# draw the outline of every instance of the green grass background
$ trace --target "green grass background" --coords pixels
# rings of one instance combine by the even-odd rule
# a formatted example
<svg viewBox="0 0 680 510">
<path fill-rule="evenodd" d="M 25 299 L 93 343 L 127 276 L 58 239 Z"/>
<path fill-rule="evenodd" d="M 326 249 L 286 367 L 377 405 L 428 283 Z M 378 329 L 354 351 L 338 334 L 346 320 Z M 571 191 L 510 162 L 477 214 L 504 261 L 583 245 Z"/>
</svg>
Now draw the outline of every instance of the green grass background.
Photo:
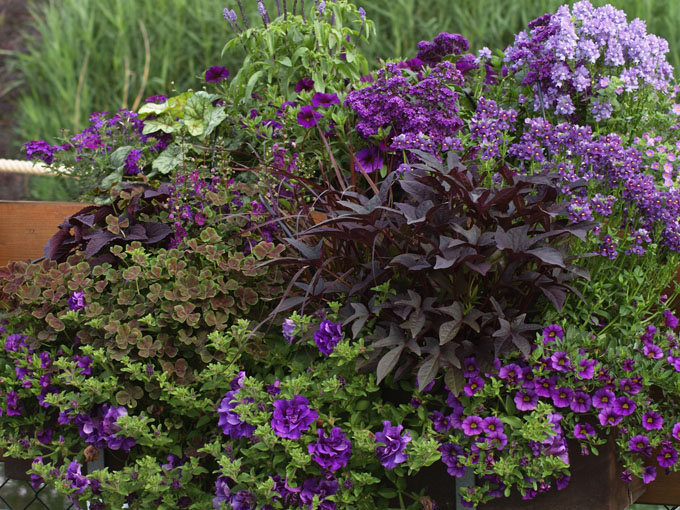
<svg viewBox="0 0 680 510">
<path fill-rule="evenodd" d="M 18 149 L 27 140 L 44 139 L 54 143 L 64 130 L 71 135 L 86 126 L 89 113 L 95 111 L 113 111 L 125 107 L 131 108 L 150 95 L 201 86 L 200 76 L 207 67 L 217 64 L 225 65 L 234 73 L 244 55 L 232 54 L 219 57 L 224 43 L 232 37 L 231 29 L 221 15 L 224 7 L 237 9 L 235 0 L 31 0 L 33 20 L 27 42 L 27 52 L 6 56 L 20 78 L 14 85 L 20 88 L 15 126 L 14 146 Z M 413 57 L 418 40 L 431 39 L 440 31 L 459 32 L 469 39 L 472 51 L 486 45 L 493 50 L 512 43 L 514 33 L 525 27 L 530 20 L 546 12 L 552 12 L 564 2 L 549 0 L 368 0 L 361 5 L 376 23 L 377 34 L 364 49 L 372 63 L 379 58 Z M 627 11 L 629 21 L 636 17 L 647 21 L 648 31 L 666 38 L 671 46 L 670 62 L 680 70 L 680 0 L 618 0 L 607 2 L 595 0 L 595 6 L 610 3 Z M 35 179 L 32 187 L 35 197 L 60 198 L 59 189 L 51 179 Z M 252 20 L 256 22 L 256 0 L 242 0 Z M 270 12 L 275 12 L 275 0 L 264 0 Z"/>
</svg>

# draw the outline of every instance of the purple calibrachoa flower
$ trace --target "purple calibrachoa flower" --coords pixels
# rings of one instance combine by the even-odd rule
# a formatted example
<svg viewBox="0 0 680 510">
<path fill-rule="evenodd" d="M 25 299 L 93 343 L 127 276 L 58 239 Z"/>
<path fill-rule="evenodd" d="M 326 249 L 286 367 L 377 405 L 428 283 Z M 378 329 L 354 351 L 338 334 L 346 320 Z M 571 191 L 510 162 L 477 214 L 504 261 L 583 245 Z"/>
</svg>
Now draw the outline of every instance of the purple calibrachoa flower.
<svg viewBox="0 0 680 510">
<path fill-rule="evenodd" d="M 330 436 L 326 436 L 322 429 L 317 429 L 318 437 L 318 441 L 308 445 L 308 452 L 312 455 L 312 459 L 324 469 L 330 471 L 335 471 L 346 466 L 351 456 L 352 450 L 352 446 L 349 440 L 339 427 L 333 427 L 331 431 Z"/>
<path fill-rule="evenodd" d="M 481 424 L 482 430 L 486 433 L 488 437 L 496 437 L 504 435 L 504 426 L 501 420 L 495 416 L 491 416 L 484 419 Z"/>
<path fill-rule="evenodd" d="M 642 426 L 647 430 L 660 430 L 663 425 L 663 420 L 662 416 L 658 413 L 654 411 L 649 411 L 644 413 L 642 419 Z"/>
<path fill-rule="evenodd" d="M 314 340 L 321 353 L 328 357 L 331 354 L 337 345 L 342 340 L 343 335 L 340 323 L 334 323 L 329 320 L 325 320 L 320 323 L 319 328 L 314 334 Z"/>
<path fill-rule="evenodd" d="M 308 77 L 306 77 L 301 79 L 296 83 L 295 90 L 296 93 L 299 93 L 303 91 L 312 91 L 314 87 L 314 80 Z"/>
<path fill-rule="evenodd" d="M 551 397 L 555 406 L 559 408 L 569 407 L 573 398 L 574 392 L 571 388 L 567 387 L 561 387 L 559 388 L 555 388 L 551 393 Z"/>
<path fill-rule="evenodd" d="M 480 435 L 483 431 L 482 421 L 483 422 L 481 417 L 474 415 L 465 418 L 462 423 L 463 433 L 468 436 Z"/>
<path fill-rule="evenodd" d="M 563 328 L 557 324 L 551 324 L 544 329 L 542 333 L 543 335 L 543 343 L 546 344 L 550 342 L 553 342 L 557 340 L 562 340 L 564 336 Z"/>
<path fill-rule="evenodd" d="M 502 367 L 499 371 L 499 377 L 504 380 L 506 380 L 510 384 L 515 384 L 522 379 L 523 373 L 522 369 L 517 365 L 512 363 Z"/>
<path fill-rule="evenodd" d="M 656 467 L 654 466 L 645 466 L 643 470 L 643 483 L 648 484 L 655 480 L 656 476 Z"/>
<path fill-rule="evenodd" d="M 646 343 L 643 348 L 643 354 L 647 357 L 651 359 L 659 359 L 663 357 L 663 351 L 658 345 L 651 343 Z"/>
<path fill-rule="evenodd" d="M 84 298 L 84 291 L 74 291 L 69 298 L 68 303 L 70 310 L 75 311 L 79 311 L 84 309 L 86 305 Z"/>
<path fill-rule="evenodd" d="M 605 388 L 601 388 L 594 393 L 592 400 L 592 404 L 594 408 L 601 409 L 605 409 L 611 407 L 615 398 L 615 396 L 613 392 Z"/>
<path fill-rule="evenodd" d="M 308 407 L 309 401 L 303 395 L 295 395 L 292 399 L 288 400 L 283 399 L 274 401 L 273 405 L 274 409 L 271 422 L 271 426 L 276 435 L 283 438 L 292 439 L 299 439 L 302 433 L 308 430 L 313 422 L 318 418 L 318 412 Z"/>
<path fill-rule="evenodd" d="M 664 310 L 664 322 L 666 326 L 672 329 L 675 329 L 678 325 L 679 322 L 677 316 L 676 318 L 670 310 Z"/>
<path fill-rule="evenodd" d="M 632 395 L 638 394 L 642 390 L 642 385 L 630 378 L 624 378 L 619 381 L 619 386 L 622 392 Z"/>
<path fill-rule="evenodd" d="M 577 371 L 577 376 L 579 379 L 588 380 L 592 379 L 594 375 L 594 369 L 598 362 L 595 360 L 584 359 L 579 362 L 579 367 L 580 367 Z"/>
<path fill-rule="evenodd" d="M 447 472 L 450 476 L 459 477 L 464 476 L 466 470 L 465 465 L 459 461 L 458 456 L 464 453 L 461 447 L 453 443 L 443 443 L 438 449 L 441 453 L 441 459 L 447 468 Z"/>
<path fill-rule="evenodd" d="M 355 156 L 355 164 L 360 171 L 367 173 L 371 173 L 382 168 L 384 162 L 380 148 L 376 146 L 370 146 L 358 151 Z"/>
<path fill-rule="evenodd" d="M 591 397 L 586 393 L 582 391 L 578 391 L 574 393 L 570 406 L 571 410 L 578 413 L 584 413 L 590 410 L 591 404 Z"/>
<path fill-rule="evenodd" d="M 406 446 L 411 440 L 411 436 L 406 432 L 402 435 L 403 425 L 392 426 L 390 421 L 383 421 L 383 431 L 375 433 L 375 443 L 384 443 L 384 446 L 377 446 L 376 451 L 378 459 L 386 469 L 392 469 L 407 460 L 408 456 L 405 452 Z"/>
<path fill-rule="evenodd" d="M 339 104 L 340 101 L 336 93 L 328 94 L 317 92 L 312 98 L 312 105 L 316 108 L 322 107 L 327 108 L 334 104 Z"/>
<path fill-rule="evenodd" d="M 571 363 L 566 352 L 562 351 L 556 351 L 550 358 L 553 370 L 560 372 L 567 372 L 571 371 Z"/>
<path fill-rule="evenodd" d="M 521 390 L 516 393 L 514 399 L 515 404 L 518 410 L 523 411 L 530 411 L 536 408 L 538 401 L 538 396 L 531 388 L 526 390 Z"/>
<path fill-rule="evenodd" d="M 574 437 L 580 439 L 587 439 L 588 436 L 595 436 L 596 433 L 594 428 L 588 423 L 577 423 L 574 428 Z"/>
<path fill-rule="evenodd" d="M 651 449 L 650 442 L 649 438 L 645 435 L 634 435 L 629 441 L 628 449 L 632 452 L 641 453 L 647 456 L 651 455 Z"/>
<path fill-rule="evenodd" d="M 623 396 L 616 398 L 613 403 L 613 408 L 616 413 L 623 416 L 627 416 L 633 413 L 636 408 L 635 402 L 627 397 Z"/>
<path fill-rule="evenodd" d="M 678 454 L 676 450 L 672 446 L 669 442 L 663 442 L 658 454 L 656 458 L 659 465 L 664 468 L 668 468 L 672 466 L 677 462 L 678 458 Z"/>
<path fill-rule="evenodd" d="M 229 76 L 229 72 L 227 68 L 222 66 L 213 66 L 205 71 L 205 81 L 208 83 L 218 83 L 228 78 Z"/>
<path fill-rule="evenodd" d="M 464 391 L 467 396 L 472 396 L 482 389 L 483 389 L 485 384 L 483 378 L 476 376 L 469 379 L 464 387 Z"/>
<path fill-rule="evenodd" d="M 613 426 L 617 425 L 622 421 L 622 417 L 614 411 L 613 407 L 608 407 L 601 410 L 598 416 L 599 421 L 602 426 Z"/>
<path fill-rule="evenodd" d="M 321 117 L 323 117 L 323 115 L 314 110 L 313 106 L 309 105 L 306 105 L 301 107 L 299 112 L 297 116 L 297 120 L 298 124 L 304 128 L 310 128 L 316 125 Z"/>
<path fill-rule="evenodd" d="M 680 441 L 680 422 L 676 423 L 675 423 L 672 430 L 672 436 L 676 439 Z"/>
</svg>

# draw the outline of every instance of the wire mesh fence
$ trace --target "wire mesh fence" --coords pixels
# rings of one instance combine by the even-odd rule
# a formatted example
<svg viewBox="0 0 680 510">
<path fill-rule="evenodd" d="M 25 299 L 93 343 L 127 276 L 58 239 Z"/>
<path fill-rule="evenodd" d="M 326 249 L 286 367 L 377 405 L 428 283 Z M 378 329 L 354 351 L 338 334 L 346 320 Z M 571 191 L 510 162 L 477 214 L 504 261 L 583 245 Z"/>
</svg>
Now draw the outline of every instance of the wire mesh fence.
<svg viewBox="0 0 680 510">
<path fill-rule="evenodd" d="M 27 480 L 11 478 L 6 475 L 5 463 L 0 461 L 0 510 L 69 510 L 77 508 L 66 496 L 60 494 L 52 487 L 43 484 L 35 490 Z"/>
</svg>

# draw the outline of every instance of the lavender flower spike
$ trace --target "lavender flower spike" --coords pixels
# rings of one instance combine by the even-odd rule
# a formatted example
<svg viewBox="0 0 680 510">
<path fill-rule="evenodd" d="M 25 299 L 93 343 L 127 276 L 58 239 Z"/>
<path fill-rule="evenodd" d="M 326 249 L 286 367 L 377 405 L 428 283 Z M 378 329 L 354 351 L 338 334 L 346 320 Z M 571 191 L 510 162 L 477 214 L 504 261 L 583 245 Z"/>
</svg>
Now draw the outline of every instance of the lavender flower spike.
<svg viewBox="0 0 680 510">
<path fill-rule="evenodd" d="M 257 11 L 258 9 L 258 14 L 262 17 L 265 27 L 265 29 L 270 21 L 270 19 L 267 10 L 262 0 L 258 0 Z"/>
<path fill-rule="evenodd" d="M 241 31 L 241 30 L 237 22 L 237 16 L 236 12 L 232 9 L 232 10 L 225 8 L 223 14 L 224 18 L 228 21 L 233 31 L 238 35 Z"/>
</svg>

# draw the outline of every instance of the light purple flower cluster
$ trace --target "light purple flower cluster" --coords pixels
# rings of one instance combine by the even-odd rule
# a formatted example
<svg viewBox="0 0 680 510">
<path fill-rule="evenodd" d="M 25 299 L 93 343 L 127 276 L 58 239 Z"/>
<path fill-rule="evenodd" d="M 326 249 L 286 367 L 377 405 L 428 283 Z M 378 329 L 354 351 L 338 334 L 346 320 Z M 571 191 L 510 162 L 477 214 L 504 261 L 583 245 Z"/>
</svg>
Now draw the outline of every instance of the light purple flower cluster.
<svg viewBox="0 0 680 510">
<path fill-rule="evenodd" d="M 523 85 L 532 87 L 534 110 L 549 109 L 560 115 L 572 116 L 580 105 L 589 105 L 589 111 L 597 121 L 611 117 L 613 104 L 597 95 L 598 90 L 610 86 L 611 77 L 617 77 L 622 85 L 615 93 L 633 92 L 648 84 L 656 90 L 666 90 L 674 72 L 666 59 L 669 48 L 666 40 L 647 33 L 645 23 L 637 18 L 628 25 L 625 13 L 609 5 L 594 9 L 588 0 L 574 3 L 571 11 L 568 5 L 561 6 L 555 14 L 544 15 L 529 24 L 529 30 L 517 34 L 513 45 L 506 49 L 505 61 Z"/>
<path fill-rule="evenodd" d="M 478 145 L 481 150 L 481 160 L 487 160 L 500 157 L 501 155 L 499 143 L 502 143 L 501 138 L 504 132 L 514 131 L 517 114 L 515 110 L 511 109 L 507 110 L 499 109 L 495 101 L 481 97 L 477 102 L 477 106 L 469 125 L 471 139 L 477 141 Z"/>
<path fill-rule="evenodd" d="M 79 311 L 84 309 L 86 305 L 84 298 L 84 291 L 74 291 L 68 300 L 69 309 L 73 311 Z"/>
<path fill-rule="evenodd" d="M 95 414 L 91 415 L 82 413 L 77 415 L 73 421 L 77 425 L 80 436 L 84 439 L 86 443 L 93 445 L 99 449 L 108 448 L 112 450 L 122 450 L 128 452 L 136 443 L 134 438 L 119 435 L 121 428 L 117 423 L 119 418 L 128 414 L 127 409 L 123 406 L 110 406 L 104 403 Z"/>
</svg>

